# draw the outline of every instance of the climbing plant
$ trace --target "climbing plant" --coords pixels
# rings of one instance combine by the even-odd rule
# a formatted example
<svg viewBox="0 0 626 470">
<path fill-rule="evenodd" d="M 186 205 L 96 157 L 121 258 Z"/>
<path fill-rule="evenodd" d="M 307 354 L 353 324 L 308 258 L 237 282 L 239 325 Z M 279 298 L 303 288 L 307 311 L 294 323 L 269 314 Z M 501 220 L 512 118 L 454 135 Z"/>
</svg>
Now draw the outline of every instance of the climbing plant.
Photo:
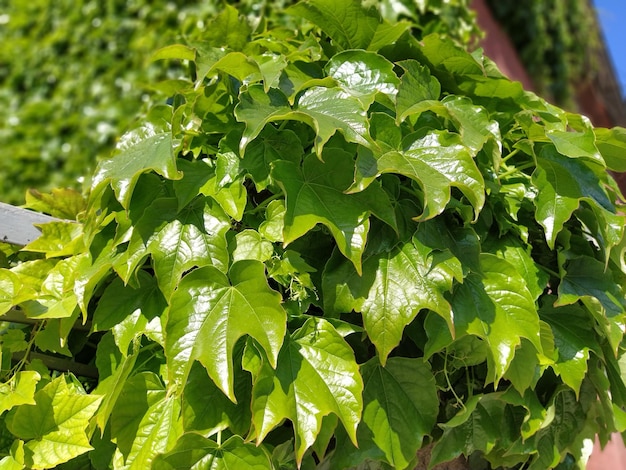
<svg viewBox="0 0 626 470">
<path fill-rule="evenodd" d="M 599 35 L 594 12 L 590 2 L 579 0 L 574 1 L 554 0 L 543 1 L 533 0 L 527 3 L 524 8 L 520 8 L 518 3 L 510 1 L 498 1 L 490 0 L 488 3 L 495 16 L 505 29 L 512 41 L 534 84 L 540 92 L 549 96 L 558 103 L 572 107 L 575 99 L 576 86 L 592 79 L 597 66 L 595 59 L 596 51 L 599 44 Z"/>
<path fill-rule="evenodd" d="M 171 94 L 119 140 L 114 156 L 99 163 L 87 197 L 69 190 L 31 196 L 30 206 L 64 219 L 41 227 L 43 236 L 20 250 L 3 245 L 0 275 L 0 312 L 14 319 L 2 324 L 1 468 L 320 468 L 415 468 L 419 449 L 430 445 L 431 465 L 464 456 L 476 467 L 570 468 L 585 457 L 585 445 L 598 433 L 604 443 L 612 432 L 625 430 L 622 338 L 625 318 L 623 217 L 619 190 L 606 170 L 625 170 L 626 136 L 623 129 L 594 129 L 585 117 L 562 111 L 503 76 L 489 59 L 436 32 L 421 36 L 410 15 L 387 19 L 383 4 L 367 6 L 354 0 L 306 0 L 262 19 L 226 5 L 199 36 L 157 51 L 154 60 L 179 62 L 188 75 L 159 84 Z"/>
</svg>

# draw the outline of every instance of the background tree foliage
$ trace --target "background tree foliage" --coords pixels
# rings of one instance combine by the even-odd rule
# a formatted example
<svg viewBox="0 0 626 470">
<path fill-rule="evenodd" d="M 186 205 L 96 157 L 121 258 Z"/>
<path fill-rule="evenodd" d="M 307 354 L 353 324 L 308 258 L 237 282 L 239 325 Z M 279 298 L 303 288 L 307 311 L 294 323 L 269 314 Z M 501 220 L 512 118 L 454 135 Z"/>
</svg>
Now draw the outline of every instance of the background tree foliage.
<svg viewBox="0 0 626 470">
<path fill-rule="evenodd" d="M 100 160 L 86 195 L 65 189 L 29 197 L 31 207 L 67 219 L 43 226 L 41 237 L 21 250 L 1 244 L 0 313 L 13 319 L 2 323 L 0 404 L 1 468 L 251 468 L 266 469 L 415 468 L 419 448 L 432 444 L 431 465 L 465 455 L 475 468 L 574 468 L 584 460 L 584 445 L 598 433 L 604 443 L 613 431 L 626 431 L 623 338 L 626 315 L 623 209 L 618 188 L 606 170 L 625 170 L 625 130 L 593 128 L 586 118 L 561 110 L 505 78 L 480 50 L 470 53 L 449 35 L 468 38 L 458 24 L 442 22 L 440 35 L 429 14 L 464 5 L 385 2 L 366 4 L 353 0 L 307 0 L 283 9 L 223 6 L 205 26 L 152 55 L 165 69 L 185 72 L 154 85 L 169 98 L 154 104 L 118 142 L 112 158 Z"/>
</svg>

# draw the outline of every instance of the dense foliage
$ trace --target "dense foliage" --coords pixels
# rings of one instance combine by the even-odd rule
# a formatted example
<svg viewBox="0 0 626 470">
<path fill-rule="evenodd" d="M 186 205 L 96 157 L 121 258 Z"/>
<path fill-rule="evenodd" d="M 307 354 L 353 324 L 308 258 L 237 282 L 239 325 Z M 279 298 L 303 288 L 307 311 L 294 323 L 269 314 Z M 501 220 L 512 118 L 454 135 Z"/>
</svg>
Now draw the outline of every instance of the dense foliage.
<svg viewBox="0 0 626 470">
<path fill-rule="evenodd" d="M 562 111 L 505 78 L 480 51 L 471 53 L 437 32 L 418 38 L 410 15 L 388 16 L 400 3 L 390 1 L 367 7 L 353 0 L 308 0 L 261 20 L 226 6 L 197 39 L 161 49 L 154 58 L 187 65 L 189 75 L 160 85 L 172 93 L 168 104 L 155 105 L 139 125 L 120 140 L 113 158 L 100 162 L 87 199 L 69 190 L 33 197 L 31 206 L 65 219 L 42 227 L 43 236 L 20 251 L 3 246 L 5 268 L 0 271 L 0 311 L 23 323 L 3 323 L 0 433 L 4 455 L 0 468 L 297 468 L 414 468 L 418 449 L 433 443 L 431 465 L 466 455 L 476 467 L 572 468 L 596 432 L 604 442 L 612 431 L 625 429 L 626 390 L 622 376 L 626 268 L 619 191 L 605 169 L 625 170 L 626 137 L 623 129 L 594 129 L 584 117 Z"/>
<path fill-rule="evenodd" d="M 589 0 L 531 0 L 524 4 L 524 8 L 520 8 L 519 2 L 508 0 L 489 0 L 488 3 L 492 11 L 511 39 L 536 87 L 542 94 L 551 96 L 556 102 L 572 107 L 575 100 L 576 87 L 592 78 L 597 66 L 594 59 L 599 43 L 599 35 L 595 14 Z"/>
<path fill-rule="evenodd" d="M 0 14 L 0 111 L 2 154 L 0 161 L 0 200 L 22 204 L 27 189 L 33 188 L 41 190 L 64 186 L 81 189 L 80 179 L 93 171 L 100 155 L 108 155 L 114 147 L 115 140 L 130 124 L 154 92 L 149 85 L 166 76 L 163 70 L 148 66 L 148 58 L 157 49 L 179 38 L 215 9 L 214 2 L 118 0 L 31 0 L 3 3 Z"/>
</svg>

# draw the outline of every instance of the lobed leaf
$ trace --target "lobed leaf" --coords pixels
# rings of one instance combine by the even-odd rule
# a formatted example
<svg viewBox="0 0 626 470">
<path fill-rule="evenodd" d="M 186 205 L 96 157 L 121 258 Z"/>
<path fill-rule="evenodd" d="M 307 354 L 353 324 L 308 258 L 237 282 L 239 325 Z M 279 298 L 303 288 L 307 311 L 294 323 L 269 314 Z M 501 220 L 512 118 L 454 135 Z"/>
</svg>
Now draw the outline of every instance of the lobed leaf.
<svg viewBox="0 0 626 470">
<path fill-rule="evenodd" d="M 235 402 L 232 359 L 233 349 L 237 340 L 246 334 L 256 339 L 268 355 L 271 365 L 275 366 L 286 329 L 286 314 L 280 303 L 280 295 L 268 286 L 263 264 L 254 260 L 242 260 L 234 263 L 229 271 L 229 278 L 220 271 L 211 266 L 198 269 L 183 278 L 178 289 L 171 298 L 165 331 L 165 350 L 168 360 L 168 372 L 171 382 L 180 387 L 185 383 L 194 361 L 198 359 L 207 370 L 210 377 L 231 400 Z"/>
<path fill-rule="evenodd" d="M 254 379 L 252 403 L 253 422 L 255 429 L 254 435 L 259 443 L 285 418 L 291 420 L 294 426 L 296 461 L 300 463 L 306 450 L 313 445 L 321 429 L 322 417 L 330 413 L 337 415 L 343 424 L 352 442 L 356 445 L 356 432 L 363 406 L 362 397 L 363 383 L 351 348 L 328 321 L 313 317 L 308 319 L 302 327 L 286 338 L 278 358 L 275 371 L 265 362 L 254 368 L 246 367 L 253 373 Z"/>
</svg>

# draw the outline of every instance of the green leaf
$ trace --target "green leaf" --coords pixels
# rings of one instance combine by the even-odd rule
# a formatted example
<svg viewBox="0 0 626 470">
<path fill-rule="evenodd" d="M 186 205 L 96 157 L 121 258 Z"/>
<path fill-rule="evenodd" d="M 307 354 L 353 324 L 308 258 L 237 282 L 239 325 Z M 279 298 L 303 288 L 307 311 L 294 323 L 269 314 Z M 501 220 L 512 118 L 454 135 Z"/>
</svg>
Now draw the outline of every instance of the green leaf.
<svg viewBox="0 0 626 470">
<path fill-rule="evenodd" d="M 580 201 L 584 199 L 595 204 L 599 207 L 614 213 L 613 206 L 595 173 L 580 159 L 573 159 L 560 155 L 554 146 L 548 145 L 542 147 L 537 160 L 537 167 L 532 176 L 532 183 L 539 190 L 535 201 L 536 209 L 535 219 L 544 227 L 546 240 L 552 249 L 557 236 L 562 229 L 565 222 L 569 220 L 573 212 L 579 205 Z"/>
<path fill-rule="evenodd" d="M 40 253 L 45 253 L 47 257 L 61 257 L 75 254 L 81 251 L 83 242 L 82 238 L 83 232 L 82 225 L 76 223 L 62 222 L 49 222 L 40 226 L 42 235 L 24 247 L 25 250 Z"/>
<path fill-rule="evenodd" d="M 142 173 L 153 171 L 169 179 L 175 180 L 181 178 L 182 174 L 178 172 L 174 155 L 172 137 L 170 133 L 147 130 L 141 133 L 128 134 L 120 145 L 118 153 L 112 158 L 100 162 L 92 183 L 92 190 L 103 184 L 110 184 L 123 207 L 128 209 L 134 188 Z"/>
<path fill-rule="evenodd" d="M 129 456 L 135 440 L 139 433 L 141 422 L 150 409 L 155 409 L 166 400 L 166 391 L 159 377 L 151 372 L 141 372 L 127 380 L 112 411 L 110 418 L 111 436 L 116 442 L 119 450 L 125 459 Z"/>
<path fill-rule="evenodd" d="M 595 144 L 595 134 L 590 127 L 583 132 L 568 131 L 550 130 L 546 132 L 547 137 L 551 140 L 559 153 L 565 156 L 573 158 L 586 158 L 604 166 L 605 163 Z"/>
<path fill-rule="evenodd" d="M 394 173 L 406 176 L 418 182 L 424 190 L 423 212 L 420 219 L 429 219 L 443 212 L 450 199 L 451 187 L 458 187 L 472 205 L 477 216 L 485 201 L 484 182 L 481 174 L 471 156 L 469 149 L 462 144 L 458 136 L 444 131 L 433 131 L 417 139 L 404 151 L 390 151 L 377 158 L 361 152 L 357 165 L 356 187 L 361 188 L 366 187 L 378 176 L 385 173 Z"/>
<path fill-rule="evenodd" d="M 257 261 L 247 260 L 234 263 L 229 272 L 230 280 L 220 271 L 212 267 L 199 268 L 185 277 L 171 299 L 167 319 L 165 344 L 170 380 L 180 386 L 185 383 L 194 360 L 200 361 L 206 368 L 211 378 L 230 399 L 235 403 L 232 357 L 234 345 L 241 336 L 248 335 L 259 341 L 274 367 L 286 330 L 286 314 L 280 303 L 282 297 L 268 286 L 263 264 Z"/>
<path fill-rule="evenodd" d="M 367 49 L 381 21 L 379 14 L 374 6 L 365 7 L 359 0 L 307 0 L 290 7 L 289 11 L 305 18 L 319 27 L 339 46 L 344 49 Z"/>
<path fill-rule="evenodd" d="M 350 186 L 353 165 L 352 158 L 349 154 L 338 149 L 325 151 L 326 163 L 322 162 L 313 155 L 309 155 L 304 161 L 302 169 L 290 162 L 279 161 L 274 164 L 272 174 L 286 194 L 286 210 L 284 222 L 284 243 L 288 244 L 310 231 L 318 223 L 325 225 L 331 232 L 344 256 L 351 260 L 359 273 L 361 269 L 361 258 L 365 245 L 369 228 L 369 217 L 371 213 L 395 228 L 395 214 L 387 196 L 380 186 L 375 185 L 359 193 L 345 195 L 345 190 Z"/>
<path fill-rule="evenodd" d="M 366 110 L 359 100 L 338 88 L 313 87 L 304 92 L 300 97 L 294 109 L 305 117 L 300 119 L 308 123 L 316 130 L 314 145 L 317 155 L 321 157 L 323 147 L 338 129 L 348 142 L 353 142 L 367 146 L 369 141 L 367 115 Z"/>
<path fill-rule="evenodd" d="M 397 122 L 402 122 L 407 116 L 413 112 L 413 108 L 415 104 L 419 104 L 426 100 L 438 100 L 441 94 L 441 85 L 435 77 L 432 77 L 429 69 L 415 60 L 405 60 L 398 63 L 404 70 L 404 74 L 402 75 L 396 99 L 396 117 Z"/>
<path fill-rule="evenodd" d="M 152 55 L 151 60 L 152 61 L 164 60 L 171 59 L 194 61 L 196 57 L 196 53 L 195 49 L 185 45 L 181 44 L 173 44 L 162 48 L 158 50 Z"/>
<path fill-rule="evenodd" d="M 139 470 L 150 468 L 153 461 L 157 455 L 169 451 L 182 433 L 182 426 L 180 420 L 180 402 L 178 398 L 172 395 L 164 398 L 149 407 L 139 423 L 134 441 L 125 462 L 127 470 Z"/>
<path fill-rule="evenodd" d="M 397 92 L 399 81 L 393 69 L 393 64 L 383 57 L 375 53 L 357 50 L 350 50 L 341 52 L 330 59 L 326 66 L 327 73 L 336 80 L 345 92 L 360 99 L 367 108 L 373 102 L 376 94 L 381 93 L 393 98 Z"/>
<path fill-rule="evenodd" d="M 236 344 L 234 357 L 236 366 L 234 373 L 235 396 L 238 401 L 235 405 L 215 384 L 208 375 L 206 370 L 199 363 L 195 363 L 192 367 L 182 395 L 182 416 L 185 431 L 196 431 L 206 435 L 211 435 L 221 430 L 228 429 L 232 432 L 243 436 L 249 431 L 251 420 L 250 404 L 252 387 L 249 373 L 240 368 L 244 342 L 242 341 Z"/>
<path fill-rule="evenodd" d="M 117 278 L 111 282 L 102 295 L 94 311 L 92 327 L 93 331 L 103 331 L 112 330 L 117 345 L 122 353 L 126 355 L 130 344 L 135 337 L 144 333 L 149 322 L 162 314 L 167 306 L 165 299 L 159 290 L 155 278 L 144 271 L 139 271 L 137 275 L 138 287 L 124 286 L 122 280 Z"/>
<path fill-rule="evenodd" d="M 608 169 L 613 171 L 622 172 L 626 172 L 626 129 L 622 127 L 615 127 L 610 129 L 602 128 L 597 128 L 594 130 L 596 139 L 595 143 L 600 152 L 605 163 Z"/>
<path fill-rule="evenodd" d="M 439 405 L 435 380 L 428 364 L 419 359 L 394 357 L 389 359 L 384 368 L 375 357 L 363 365 L 361 371 L 364 383 L 363 397 L 364 407 L 362 419 L 357 430 L 358 450 L 348 442 L 338 442 L 332 464 L 336 468 L 351 468 L 366 459 L 386 461 L 394 468 L 407 468 L 414 458 L 423 441 L 424 436 L 429 434 L 436 423 Z"/>
<path fill-rule="evenodd" d="M 489 379 L 497 383 L 509 366 L 522 337 L 530 341 L 537 351 L 542 351 L 539 336 L 539 319 L 533 298 L 525 284 L 525 281 L 513 265 L 491 254 L 483 253 L 480 258 L 481 274 L 471 274 L 457 287 L 451 300 L 457 334 L 472 334 L 484 339 L 489 347 Z"/>
<path fill-rule="evenodd" d="M 157 457 L 154 461 L 151 468 L 155 470 L 174 470 L 178 469 L 199 470 L 227 470 L 241 468 L 252 470 L 266 470 L 273 467 L 264 449 L 253 444 L 247 443 L 239 436 L 232 436 L 221 445 L 197 434 L 190 433 L 182 435 L 172 450 Z"/>
<path fill-rule="evenodd" d="M 624 298 L 624 293 L 620 285 L 615 282 L 610 271 L 605 269 L 604 263 L 588 256 L 581 256 L 568 261 L 565 266 L 566 272 L 559 285 L 556 305 L 569 305 L 587 297 L 592 297 L 599 300 L 609 318 L 624 313 L 626 306 Z"/>
<path fill-rule="evenodd" d="M 178 201 L 174 198 L 159 198 L 146 210 L 136 226 L 128 248 L 127 257 L 120 260 L 117 270 L 121 272 L 123 280 L 128 281 L 139 263 L 147 254 L 151 254 L 154 262 L 154 268 L 161 290 L 166 298 L 170 297 L 185 272 L 191 268 L 212 265 L 225 272 L 228 264 L 228 255 L 225 234 L 231 222 L 218 205 L 210 199 L 200 197 L 178 212 Z"/>
<path fill-rule="evenodd" d="M 560 307 L 555 307 L 547 300 L 539 311 L 540 318 L 551 326 L 554 337 L 554 341 L 558 356 L 555 362 L 551 366 L 555 373 L 559 375 L 565 384 L 571 387 L 578 395 L 584 378 L 587 372 L 587 365 L 590 350 L 601 356 L 601 349 L 595 337 L 593 320 L 585 309 L 576 304 Z"/>
<path fill-rule="evenodd" d="M 484 396 L 474 396 L 468 399 L 463 409 L 447 423 L 439 426 L 444 427 L 444 433 L 432 449 L 430 465 L 434 465 L 451 460 L 462 454 L 468 457 L 475 451 L 480 451 L 487 454 L 493 450 L 499 440 L 505 436 L 515 424 L 504 412 L 505 403 L 499 399 L 499 394 L 492 393 Z"/>
<path fill-rule="evenodd" d="M 0 414 L 13 408 L 20 405 L 37 405 L 34 396 L 36 387 L 42 376 L 37 371 L 19 371 L 7 381 L 0 384 Z"/>
<path fill-rule="evenodd" d="M 213 65 L 206 74 L 209 78 L 218 71 L 226 73 L 245 83 L 249 81 L 261 78 L 258 64 L 253 60 L 240 52 L 230 52 L 213 64 Z"/>
<path fill-rule="evenodd" d="M 451 290 L 454 277 L 462 279 L 460 262 L 448 254 L 441 256 L 433 254 L 429 248 L 421 244 L 416 239 L 415 243 L 405 243 L 390 251 L 386 251 L 369 257 L 363 262 L 363 276 L 357 274 L 351 265 L 344 263 L 337 263 L 337 257 L 328 263 L 324 275 L 324 289 L 325 309 L 330 313 L 346 313 L 354 310 L 362 313 L 364 326 L 369 337 L 376 347 L 380 361 L 384 366 L 390 352 L 400 343 L 405 328 L 423 308 L 433 310 L 446 320 L 449 331 L 454 332 L 453 316 L 450 305 L 443 294 Z"/>
<path fill-rule="evenodd" d="M 220 12 L 206 27 L 202 38 L 206 43 L 216 47 L 221 47 L 225 46 L 233 50 L 238 51 L 243 50 L 249 44 L 251 29 L 245 17 L 241 16 L 235 7 L 227 4 L 222 8 L 220 8 Z"/>
<path fill-rule="evenodd" d="M 10 411 L 6 419 L 8 429 L 17 437 L 27 441 L 25 445 L 27 466 L 37 468 L 49 468 L 65 462 L 92 449 L 86 434 L 89 421 L 98 408 L 101 397 L 81 393 L 69 387 L 64 376 L 60 376 L 35 393 L 35 405 L 22 405 Z"/>
<path fill-rule="evenodd" d="M 278 130 L 271 126 L 267 126 L 247 147 L 241 165 L 251 176 L 255 184 L 257 191 L 261 191 L 271 184 L 270 171 L 272 162 L 279 160 L 286 160 L 298 164 L 300 163 L 304 154 L 304 150 L 301 142 L 297 134 L 290 130 Z"/>
<path fill-rule="evenodd" d="M 238 233 L 235 237 L 235 245 L 232 254 L 233 262 L 246 259 L 253 260 L 257 260 L 261 262 L 265 262 L 272 257 L 274 250 L 272 243 L 264 239 L 260 233 L 252 229 L 248 229 Z"/>
<path fill-rule="evenodd" d="M 356 445 L 356 430 L 361 416 L 363 383 L 351 348 L 329 322 L 318 318 L 309 318 L 301 328 L 286 338 L 279 355 L 275 371 L 264 361 L 259 370 L 252 371 L 254 378 L 252 407 L 256 441 L 261 442 L 269 432 L 286 418 L 292 421 L 294 427 L 296 459 L 300 463 L 306 450 L 313 445 L 320 430 L 323 416 L 333 413 L 339 417 L 352 441 Z"/>
<path fill-rule="evenodd" d="M 134 353 L 124 358 L 112 375 L 101 381 L 96 389 L 97 392 L 103 396 L 102 403 L 95 417 L 95 421 L 103 434 L 113 409 L 122 391 L 134 368 L 138 354 Z"/>
</svg>

